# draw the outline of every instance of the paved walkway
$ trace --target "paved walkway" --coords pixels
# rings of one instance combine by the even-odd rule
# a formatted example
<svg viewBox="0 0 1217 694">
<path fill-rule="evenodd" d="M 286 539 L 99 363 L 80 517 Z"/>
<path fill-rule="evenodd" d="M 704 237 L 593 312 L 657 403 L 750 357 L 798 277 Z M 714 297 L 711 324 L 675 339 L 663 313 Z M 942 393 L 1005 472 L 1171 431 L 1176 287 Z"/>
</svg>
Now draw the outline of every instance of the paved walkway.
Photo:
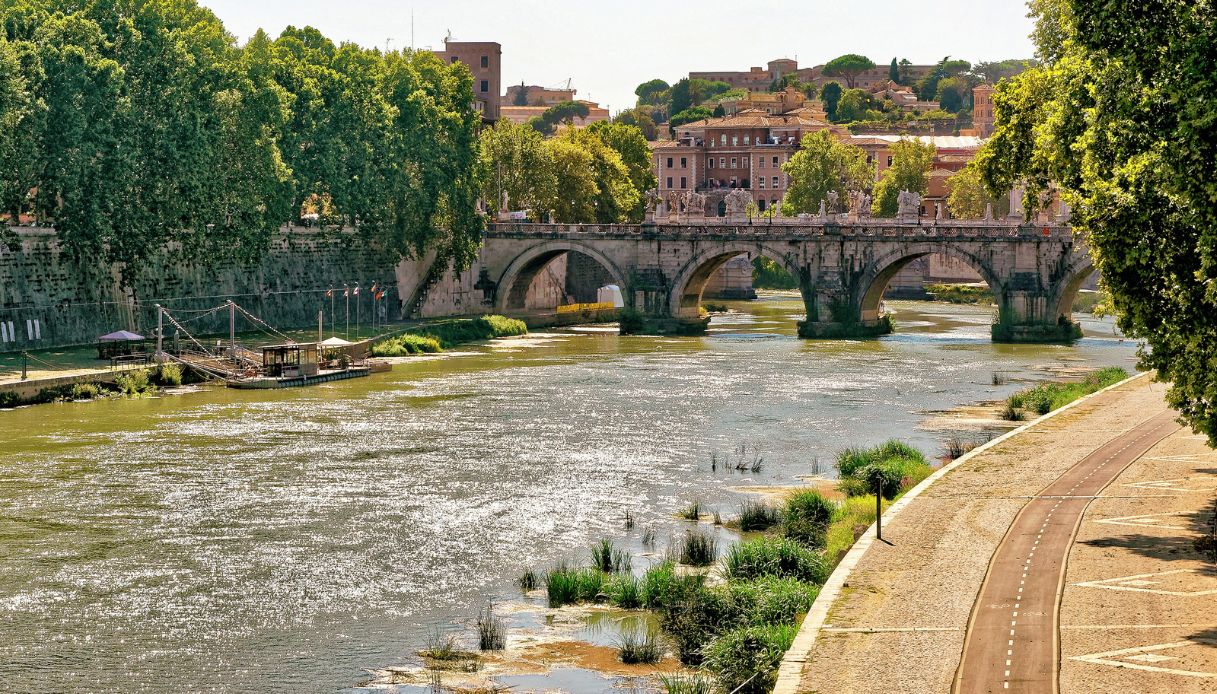
<svg viewBox="0 0 1217 694">
<path fill-rule="evenodd" d="M 807 692 L 950 692 L 960 664 L 969 619 L 994 554 L 1025 507 L 1072 469 L 1114 438 L 1121 438 L 1144 423 L 1164 415 L 1163 387 L 1142 378 L 1086 401 L 966 461 L 908 504 L 884 529 L 889 544 L 872 542 L 847 580 L 807 656 L 796 690 Z M 1086 675 L 1076 682 L 1068 678 L 1078 661 L 1066 660 L 1062 676 L 1069 692 L 1104 691 L 1085 685 Z M 1064 658 L 1072 658 L 1070 629 L 1080 622 L 1065 620 Z M 1071 479 L 1064 491 L 1080 485 L 1067 495 L 1084 492 L 1078 479 Z M 1217 486 L 1217 463 L 1208 471 L 1210 487 Z M 1070 616 L 1070 597 L 1067 592 L 1061 614 Z M 1109 453 L 1092 458 L 1101 468 Z M 1058 565 L 1052 591 L 1060 584 Z M 1076 514 L 1068 535 L 1078 526 Z M 1081 468 L 1080 480 L 1092 471 Z M 1155 691 L 1136 687 L 1123 691 Z M 1141 438 L 1145 444 L 1154 434 Z"/>
</svg>

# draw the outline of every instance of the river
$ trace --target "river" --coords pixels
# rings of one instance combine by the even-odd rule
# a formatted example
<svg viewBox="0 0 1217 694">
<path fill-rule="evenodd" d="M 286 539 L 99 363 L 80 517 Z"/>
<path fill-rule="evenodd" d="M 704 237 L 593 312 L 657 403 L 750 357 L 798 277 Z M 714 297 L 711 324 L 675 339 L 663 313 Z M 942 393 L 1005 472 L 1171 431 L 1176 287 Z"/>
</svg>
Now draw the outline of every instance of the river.
<svg viewBox="0 0 1217 694">
<path fill-rule="evenodd" d="M 24 692 L 242 690 L 334 691 L 357 685 L 370 669 L 410 661 L 430 626 L 474 613 L 488 595 L 506 594 L 521 570 L 581 556 L 595 538 L 619 536 L 627 509 L 643 526 L 669 531 L 677 507 L 696 498 L 728 510 L 738 497 L 733 485 L 791 485 L 846 446 L 902 437 L 936 456 L 943 434 L 916 428 L 928 412 L 1006 396 L 1025 379 L 1046 379 L 1059 367 L 1133 366 L 1133 343 L 1091 336 L 1072 346 L 993 345 L 988 339 L 989 309 L 938 304 L 896 302 L 897 334 L 867 342 L 808 342 L 795 339 L 798 299 L 770 297 L 718 318 L 706 338 L 621 337 L 602 329 L 571 330 L 474 347 L 455 355 L 402 362 L 390 374 L 279 393 L 217 389 L 145 400 L 111 400 L 0 410 L 0 690 Z M 759 447 L 766 462 L 758 474 L 710 472 L 710 455 L 746 442 Z M 995 370 L 1011 378 L 1009 385 L 993 386 Z"/>
</svg>

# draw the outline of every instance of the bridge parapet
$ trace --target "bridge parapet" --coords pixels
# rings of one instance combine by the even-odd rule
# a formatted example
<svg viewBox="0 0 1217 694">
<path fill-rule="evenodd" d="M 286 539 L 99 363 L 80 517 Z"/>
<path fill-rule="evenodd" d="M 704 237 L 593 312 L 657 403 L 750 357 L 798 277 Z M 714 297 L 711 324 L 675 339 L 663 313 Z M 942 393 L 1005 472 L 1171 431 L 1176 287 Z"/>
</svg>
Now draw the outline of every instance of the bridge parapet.
<svg viewBox="0 0 1217 694">
<path fill-rule="evenodd" d="M 752 224 L 738 222 L 635 224 L 583 224 L 491 223 L 486 232 L 486 237 L 527 239 L 558 238 L 668 238 L 686 240 L 697 238 L 744 237 L 771 240 L 802 240 L 817 237 L 837 237 L 856 238 L 879 237 L 895 239 L 920 240 L 941 238 L 958 239 L 999 239 L 1003 238 L 1064 240 L 1073 239 L 1071 226 L 1056 224 L 1035 224 L 958 220 L 942 221 L 932 224 L 901 224 L 893 220 L 885 220 L 881 223 L 844 223 L 780 220 L 780 223 L 759 222 Z"/>
</svg>

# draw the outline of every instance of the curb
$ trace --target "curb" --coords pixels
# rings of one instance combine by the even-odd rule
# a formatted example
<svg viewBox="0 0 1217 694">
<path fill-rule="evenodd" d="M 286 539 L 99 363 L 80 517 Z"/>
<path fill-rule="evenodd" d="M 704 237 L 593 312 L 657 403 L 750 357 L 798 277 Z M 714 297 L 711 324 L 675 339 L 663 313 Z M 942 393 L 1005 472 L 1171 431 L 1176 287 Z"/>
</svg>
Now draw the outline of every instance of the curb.
<svg viewBox="0 0 1217 694">
<path fill-rule="evenodd" d="M 772 694 L 797 694 L 803 669 L 818 638 L 832 606 L 838 599 L 852 572 L 874 541 L 875 527 L 873 523 L 852 547 L 827 580 L 804 620 L 791 647 L 783 658 Z M 888 508 L 882 515 L 885 526 L 917 497 L 940 479 L 964 463 L 1000 444 L 1103 394 L 1149 376 L 1151 372 L 1143 372 L 1086 396 L 1010 431 L 976 448 L 934 472 Z"/>
</svg>

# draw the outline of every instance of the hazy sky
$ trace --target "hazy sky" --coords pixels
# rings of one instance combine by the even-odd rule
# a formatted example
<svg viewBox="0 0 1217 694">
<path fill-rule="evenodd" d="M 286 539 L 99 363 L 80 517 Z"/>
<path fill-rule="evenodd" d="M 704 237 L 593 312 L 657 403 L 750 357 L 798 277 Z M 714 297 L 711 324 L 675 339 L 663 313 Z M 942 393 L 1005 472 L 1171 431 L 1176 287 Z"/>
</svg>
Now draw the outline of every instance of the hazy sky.
<svg viewBox="0 0 1217 694">
<path fill-rule="evenodd" d="M 231 32 L 244 42 L 259 26 L 276 36 L 287 24 L 315 26 L 332 39 L 370 45 L 410 46 L 412 10 L 414 14 L 414 46 L 441 48 L 448 31 L 457 40 L 496 41 L 503 45 L 503 86 L 522 82 L 554 87 L 572 79 L 579 96 L 609 106 L 614 112 L 633 105 L 633 89 L 654 76 L 673 82 L 693 70 L 745 70 L 780 57 L 797 57 L 802 67 L 820 64 L 842 53 L 859 52 L 884 65 L 895 55 L 918 64 L 935 62 L 947 55 L 972 61 L 1032 57 L 1025 3 L 1018 0 L 804 0 L 785 2 L 748 2 L 741 0 L 705 0 L 690 4 L 632 0 L 560 3 L 537 0 L 289 0 L 199 0 L 217 14 Z"/>
</svg>

